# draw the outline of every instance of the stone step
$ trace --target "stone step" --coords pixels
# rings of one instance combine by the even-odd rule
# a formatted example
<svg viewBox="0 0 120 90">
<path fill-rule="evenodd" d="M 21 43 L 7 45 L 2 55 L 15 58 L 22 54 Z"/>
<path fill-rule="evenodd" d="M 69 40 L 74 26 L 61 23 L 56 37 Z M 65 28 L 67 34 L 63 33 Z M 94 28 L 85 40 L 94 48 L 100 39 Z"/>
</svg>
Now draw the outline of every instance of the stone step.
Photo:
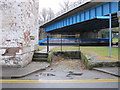
<svg viewBox="0 0 120 90">
<path fill-rule="evenodd" d="M 47 61 L 49 59 L 47 58 L 33 58 L 33 61 Z"/>
<path fill-rule="evenodd" d="M 43 53 L 35 52 L 34 55 L 48 55 L 48 53 Z"/>
<path fill-rule="evenodd" d="M 48 58 L 48 55 L 34 55 L 33 58 Z"/>
</svg>

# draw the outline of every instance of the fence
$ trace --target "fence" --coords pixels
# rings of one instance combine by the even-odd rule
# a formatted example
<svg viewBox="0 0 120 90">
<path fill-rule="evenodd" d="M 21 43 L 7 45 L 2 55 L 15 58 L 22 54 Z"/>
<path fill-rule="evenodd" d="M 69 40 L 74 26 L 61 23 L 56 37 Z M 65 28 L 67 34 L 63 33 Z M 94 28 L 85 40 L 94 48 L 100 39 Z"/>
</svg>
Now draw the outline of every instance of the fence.
<svg viewBox="0 0 120 90">
<path fill-rule="evenodd" d="M 47 45 L 47 52 L 49 52 L 49 46 L 60 46 L 60 50 L 63 51 L 63 46 L 78 46 L 78 48 L 79 46 L 78 51 L 80 51 L 80 35 L 47 35 L 47 41 L 45 42 Z"/>
</svg>

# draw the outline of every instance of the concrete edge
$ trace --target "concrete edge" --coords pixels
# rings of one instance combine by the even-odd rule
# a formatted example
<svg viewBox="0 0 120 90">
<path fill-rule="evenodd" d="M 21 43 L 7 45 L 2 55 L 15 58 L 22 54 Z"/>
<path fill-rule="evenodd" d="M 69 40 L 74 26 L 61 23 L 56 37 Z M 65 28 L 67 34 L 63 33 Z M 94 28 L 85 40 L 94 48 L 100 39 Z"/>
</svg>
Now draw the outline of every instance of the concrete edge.
<svg viewBox="0 0 120 90">
<path fill-rule="evenodd" d="M 30 72 L 22 75 L 10 76 L 3 76 L 0 78 L 21 78 L 26 76 L 32 74 L 41 70 L 44 70 L 48 68 L 49 67 L 51 66 L 49 65 L 44 68 L 38 69 Z"/>
<path fill-rule="evenodd" d="M 120 77 L 120 75 L 115 74 L 108 71 L 101 70 L 99 69 L 94 68 L 91 70 L 93 70 L 105 73 L 111 75 L 118 77 Z"/>
</svg>

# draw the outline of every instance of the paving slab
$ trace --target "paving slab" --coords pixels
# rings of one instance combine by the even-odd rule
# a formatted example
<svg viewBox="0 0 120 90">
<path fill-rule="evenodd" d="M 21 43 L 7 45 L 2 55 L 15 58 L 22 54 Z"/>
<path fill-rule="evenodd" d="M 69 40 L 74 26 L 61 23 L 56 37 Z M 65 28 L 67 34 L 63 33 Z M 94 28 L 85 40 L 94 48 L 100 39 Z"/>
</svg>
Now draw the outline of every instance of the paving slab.
<svg viewBox="0 0 120 90">
<path fill-rule="evenodd" d="M 32 73 L 36 72 L 40 70 L 47 69 L 45 68 L 49 67 L 50 64 L 46 62 L 33 62 L 31 63 L 25 67 L 23 68 L 19 68 L 7 67 L 3 67 L 2 70 L 2 76 L 0 77 L 5 78 L 16 78 L 23 77 Z"/>
<path fill-rule="evenodd" d="M 93 70 L 95 70 L 109 74 L 119 77 L 120 77 L 120 72 L 119 74 L 120 70 L 120 67 L 102 67 L 100 68 L 93 68 Z"/>
</svg>

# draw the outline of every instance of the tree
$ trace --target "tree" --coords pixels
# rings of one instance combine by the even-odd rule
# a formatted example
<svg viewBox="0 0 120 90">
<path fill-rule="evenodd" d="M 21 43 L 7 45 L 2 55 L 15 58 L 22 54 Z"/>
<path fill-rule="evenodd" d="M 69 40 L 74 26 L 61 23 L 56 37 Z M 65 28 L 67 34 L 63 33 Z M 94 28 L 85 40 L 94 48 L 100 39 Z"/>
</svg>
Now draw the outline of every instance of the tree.
<svg viewBox="0 0 120 90">
<path fill-rule="evenodd" d="M 39 16 L 39 24 L 45 23 L 44 22 L 49 20 L 53 18 L 55 15 L 52 9 L 50 8 L 46 8 L 48 9 L 44 8 L 42 9 L 41 10 Z M 46 34 L 44 29 L 43 28 L 39 28 L 39 38 L 42 39 L 46 37 Z"/>
<path fill-rule="evenodd" d="M 80 4 L 85 0 L 79 0 L 72 2 L 69 1 L 71 0 L 68 0 L 64 1 L 64 2 L 59 4 L 61 8 L 62 11 L 66 11 L 71 7 L 73 7 L 77 5 L 75 4 Z"/>
<path fill-rule="evenodd" d="M 52 9 L 50 7 L 48 10 L 48 19 L 52 19 L 55 15 Z"/>
<path fill-rule="evenodd" d="M 48 21 L 48 20 L 53 18 L 55 14 L 54 13 L 52 9 L 51 8 L 45 9 L 47 8 L 42 8 L 44 9 L 41 9 L 39 16 L 39 22 L 40 24 L 46 22 L 44 21 Z"/>
<path fill-rule="evenodd" d="M 62 11 L 67 11 L 71 5 L 71 2 L 68 0 L 64 1 L 64 2 L 59 4 L 61 8 Z"/>
</svg>

